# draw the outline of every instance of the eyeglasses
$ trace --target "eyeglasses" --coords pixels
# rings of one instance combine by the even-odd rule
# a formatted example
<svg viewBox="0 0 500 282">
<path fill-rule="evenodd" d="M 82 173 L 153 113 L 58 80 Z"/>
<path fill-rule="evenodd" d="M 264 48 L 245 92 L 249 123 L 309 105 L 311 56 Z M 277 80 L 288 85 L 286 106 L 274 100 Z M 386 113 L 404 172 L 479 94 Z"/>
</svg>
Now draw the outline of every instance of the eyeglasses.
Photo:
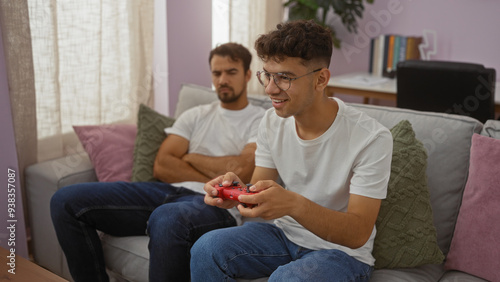
<svg viewBox="0 0 500 282">
<path fill-rule="evenodd" d="M 287 74 L 281 73 L 275 73 L 273 74 L 266 71 L 257 71 L 256 75 L 261 85 L 265 87 L 269 85 L 271 78 L 272 77 L 277 87 L 283 91 L 284 91 L 288 90 L 291 86 L 292 81 L 296 80 L 300 78 L 319 71 L 323 68 L 319 68 L 301 76 L 293 78 L 290 78 Z"/>
</svg>

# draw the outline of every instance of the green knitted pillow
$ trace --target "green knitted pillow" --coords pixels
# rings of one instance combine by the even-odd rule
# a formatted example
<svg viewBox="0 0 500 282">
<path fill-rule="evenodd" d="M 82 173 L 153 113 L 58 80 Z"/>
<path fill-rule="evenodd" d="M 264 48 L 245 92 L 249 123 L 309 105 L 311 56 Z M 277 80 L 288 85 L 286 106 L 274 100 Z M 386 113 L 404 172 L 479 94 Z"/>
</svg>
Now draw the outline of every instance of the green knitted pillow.
<svg viewBox="0 0 500 282">
<path fill-rule="evenodd" d="M 376 222 L 377 234 L 374 243 L 373 255 L 375 259 L 375 269 L 386 268 L 399 268 L 414 267 L 425 264 L 439 264 L 443 262 L 444 256 L 437 244 L 436 230 L 433 224 L 433 217 L 426 174 L 427 156 L 424 146 L 415 136 L 411 123 L 407 120 L 403 120 L 391 129 L 394 143 L 390 178 L 388 186 L 387 198 L 382 201 L 380 212 Z"/>
<path fill-rule="evenodd" d="M 135 143 L 133 158 L 132 179 L 133 182 L 140 182 L 157 181 L 153 176 L 153 168 L 156 155 L 160 146 L 166 137 L 164 129 L 173 125 L 175 119 L 162 115 L 143 104 L 141 104 L 138 112 L 137 131 L 137 135 Z"/>
</svg>

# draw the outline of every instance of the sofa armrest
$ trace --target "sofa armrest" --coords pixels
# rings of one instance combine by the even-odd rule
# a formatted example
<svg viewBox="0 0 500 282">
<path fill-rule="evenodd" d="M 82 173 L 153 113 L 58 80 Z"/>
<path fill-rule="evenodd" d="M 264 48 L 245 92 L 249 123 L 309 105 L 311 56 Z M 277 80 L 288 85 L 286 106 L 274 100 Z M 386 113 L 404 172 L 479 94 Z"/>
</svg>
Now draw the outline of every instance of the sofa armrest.
<svg viewBox="0 0 500 282">
<path fill-rule="evenodd" d="M 54 231 L 50 214 L 50 201 L 55 192 L 61 188 L 68 185 L 85 182 L 96 182 L 97 178 L 91 162 L 86 154 L 76 154 L 35 164 L 27 167 L 25 173 L 29 220 L 31 229 L 32 247 L 35 262 L 60 276 L 70 279 L 70 275 L 66 263 L 64 256 L 58 242 Z"/>
</svg>

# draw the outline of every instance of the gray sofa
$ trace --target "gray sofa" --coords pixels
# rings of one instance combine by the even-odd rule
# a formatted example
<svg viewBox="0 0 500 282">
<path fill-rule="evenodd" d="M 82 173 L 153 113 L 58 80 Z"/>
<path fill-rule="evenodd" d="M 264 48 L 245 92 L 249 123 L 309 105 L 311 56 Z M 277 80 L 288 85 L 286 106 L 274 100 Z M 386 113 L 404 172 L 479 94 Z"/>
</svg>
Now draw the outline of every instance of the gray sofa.
<svg viewBox="0 0 500 282">
<path fill-rule="evenodd" d="M 387 128 L 391 128 L 401 120 L 406 119 L 410 121 L 416 133 L 416 137 L 423 143 L 428 152 L 428 161 L 427 174 L 438 244 L 445 256 L 449 250 L 467 177 L 469 164 L 469 153 L 472 133 L 492 133 L 485 128 L 495 128 L 497 133 L 500 126 L 498 121 L 489 121 L 483 124 L 474 119 L 461 116 L 414 111 L 396 108 L 356 104 L 350 104 L 376 119 Z M 71 279 L 67 267 L 64 256 L 58 244 L 52 225 L 49 212 L 49 202 L 52 195 L 59 189 L 67 185 L 75 183 L 98 181 L 87 155 L 73 155 L 36 164 L 27 168 L 26 175 L 28 206 L 31 225 L 33 253 L 36 263 L 65 278 Z M 148 236 L 116 238 L 102 233 L 102 239 L 106 263 L 110 273 L 116 281 L 147 281 L 149 252 L 147 248 Z M 374 272 L 372 281 L 485 281 L 471 275 L 456 271 L 445 271 L 442 265 L 427 265 L 406 269 L 381 269 Z M 211 89 L 193 85 L 184 85 L 181 90 L 175 114 L 175 118 L 190 107 L 216 100 L 216 96 Z M 266 108 L 272 107 L 269 100 L 266 96 L 250 95 L 250 102 Z"/>
</svg>

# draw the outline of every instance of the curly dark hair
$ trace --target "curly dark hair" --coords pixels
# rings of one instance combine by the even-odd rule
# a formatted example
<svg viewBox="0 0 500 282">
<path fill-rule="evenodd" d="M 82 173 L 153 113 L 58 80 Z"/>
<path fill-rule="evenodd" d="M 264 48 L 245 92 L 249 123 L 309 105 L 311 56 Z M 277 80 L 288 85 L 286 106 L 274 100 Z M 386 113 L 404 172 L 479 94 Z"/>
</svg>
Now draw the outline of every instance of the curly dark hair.
<svg viewBox="0 0 500 282">
<path fill-rule="evenodd" d="M 278 24 L 277 29 L 261 36 L 255 41 L 255 48 L 259 57 L 264 61 L 271 59 L 277 62 L 283 61 L 286 57 L 297 57 L 303 59 L 302 63 L 306 65 L 310 62 L 316 62 L 324 64 L 329 67 L 332 54 L 332 39 L 330 30 L 318 24 L 312 20 L 298 20 L 285 23 Z"/>
<path fill-rule="evenodd" d="M 219 45 L 210 52 L 209 59 L 209 65 L 214 55 L 218 55 L 223 57 L 228 56 L 234 61 L 236 62 L 241 60 L 243 64 L 244 71 L 246 72 L 249 70 L 252 58 L 252 56 L 248 49 L 242 45 L 237 43 L 230 43 L 232 42 Z"/>
</svg>

